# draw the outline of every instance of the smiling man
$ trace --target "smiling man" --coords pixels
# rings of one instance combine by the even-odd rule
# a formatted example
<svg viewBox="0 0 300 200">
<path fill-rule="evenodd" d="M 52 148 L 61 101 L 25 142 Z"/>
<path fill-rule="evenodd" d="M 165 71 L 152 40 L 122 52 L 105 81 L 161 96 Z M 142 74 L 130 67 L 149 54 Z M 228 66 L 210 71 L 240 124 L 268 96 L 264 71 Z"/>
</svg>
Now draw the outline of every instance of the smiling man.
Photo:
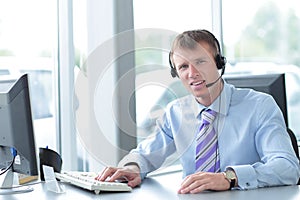
<svg viewBox="0 0 300 200">
<path fill-rule="evenodd" d="M 207 190 L 250 189 L 269 186 L 290 185 L 296 184 L 300 176 L 299 161 L 293 150 L 281 111 L 274 100 L 270 95 L 262 93 L 249 89 L 239 89 L 225 82 L 222 78 L 225 69 L 226 59 L 222 56 L 219 43 L 212 33 L 206 30 L 193 30 L 184 32 L 175 38 L 169 56 L 171 71 L 171 75 L 180 79 L 182 83 L 191 94 L 169 103 L 162 118 L 158 120 L 154 135 L 143 141 L 125 157 L 121 160 L 118 167 L 107 167 L 95 178 L 102 181 L 113 181 L 124 176 L 128 181 L 128 185 L 132 187 L 139 185 L 148 173 L 158 169 L 169 156 L 176 152 L 180 155 L 180 159 L 183 169 L 183 180 L 177 193 L 197 193 Z"/>
</svg>

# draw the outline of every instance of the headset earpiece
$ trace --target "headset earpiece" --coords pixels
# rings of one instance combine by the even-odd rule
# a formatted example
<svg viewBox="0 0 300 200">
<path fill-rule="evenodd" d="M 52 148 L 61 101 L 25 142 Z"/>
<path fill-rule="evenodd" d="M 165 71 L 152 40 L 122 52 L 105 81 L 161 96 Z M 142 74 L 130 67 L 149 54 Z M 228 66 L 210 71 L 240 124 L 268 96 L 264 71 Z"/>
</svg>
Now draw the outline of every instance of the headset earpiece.
<svg viewBox="0 0 300 200">
<path fill-rule="evenodd" d="M 171 75 L 173 78 L 178 77 L 178 76 L 177 72 L 175 68 L 171 68 L 171 72 L 170 70 L 171 74 Z"/>
<path fill-rule="evenodd" d="M 178 75 L 176 70 L 172 63 L 171 57 L 172 55 L 170 51 L 169 54 L 169 63 L 171 70 L 170 71 L 171 75 L 173 78 L 178 77 Z"/>
<path fill-rule="evenodd" d="M 225 71 L 226 60 L 227 59 L 219 54 L 217 54 L 215 58 L 216 65 L 218 70 L 222 69 L 221 76 L 223 75 Z"/>
<path fill-rule="evenodd" d="M 224 57 L 219 54 L 217 54 L 215 58 L 215 61 L 218 69 L 223 69 L 224 66 L 225 68 L 226 61 L 225 57 Z"/>
</svg>

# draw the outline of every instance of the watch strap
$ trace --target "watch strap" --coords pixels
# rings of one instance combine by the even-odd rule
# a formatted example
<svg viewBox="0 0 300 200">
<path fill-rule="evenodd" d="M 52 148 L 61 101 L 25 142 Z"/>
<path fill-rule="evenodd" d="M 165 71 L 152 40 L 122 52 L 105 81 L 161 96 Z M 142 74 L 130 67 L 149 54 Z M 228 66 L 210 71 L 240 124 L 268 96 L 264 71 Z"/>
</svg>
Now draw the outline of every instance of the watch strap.
<svg viewBox="0 0 300 200">
<path fill-rule="evenodd" d="M 235 185 L 236 179 L 230 179 L 230 186 L 229 190 L 230 190 L 235 187 Z"/>
</svg>

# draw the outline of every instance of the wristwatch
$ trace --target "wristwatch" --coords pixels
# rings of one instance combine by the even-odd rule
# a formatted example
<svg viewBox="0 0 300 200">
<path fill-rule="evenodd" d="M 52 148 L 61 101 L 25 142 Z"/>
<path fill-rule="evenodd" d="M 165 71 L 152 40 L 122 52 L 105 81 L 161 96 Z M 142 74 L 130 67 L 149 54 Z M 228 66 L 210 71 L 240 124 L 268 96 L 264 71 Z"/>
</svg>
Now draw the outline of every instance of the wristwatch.
<svg viewBox="0 0 300 200">
<path fill-rule="evenodd" d="M 229 190 L 233 188 L 234 187 L 235 187 L 236 182 L 237 178 L 235 172 L 233 170 L 227 169 L 224 173 L 225 177 L 229 182 L 230 183 L 230 187 Z"/>
</svg>

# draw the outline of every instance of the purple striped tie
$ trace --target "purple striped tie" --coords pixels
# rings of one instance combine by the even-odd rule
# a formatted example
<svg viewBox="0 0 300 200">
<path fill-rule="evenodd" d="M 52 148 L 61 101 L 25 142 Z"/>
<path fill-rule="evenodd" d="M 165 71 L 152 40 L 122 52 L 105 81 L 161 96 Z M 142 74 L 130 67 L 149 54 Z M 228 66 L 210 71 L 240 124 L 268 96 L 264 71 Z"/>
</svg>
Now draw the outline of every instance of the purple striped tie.
<svg viewBox="0 0 300 200">
<path fill-rule="evenodd" d="M 201 114 L 202 119 L 202 123 L 200 127 L 199 133 L 197 136 L 196 140 L 197 144 L 196 149 L 196 171 L 217 172 L 220 170 L 220 163 L 218 151 L 217 135 L 213 127 L 213 122 L 217 113 L 213 110 L 207 109 L 208 110 L 203 110 Z"/>
</svg>

